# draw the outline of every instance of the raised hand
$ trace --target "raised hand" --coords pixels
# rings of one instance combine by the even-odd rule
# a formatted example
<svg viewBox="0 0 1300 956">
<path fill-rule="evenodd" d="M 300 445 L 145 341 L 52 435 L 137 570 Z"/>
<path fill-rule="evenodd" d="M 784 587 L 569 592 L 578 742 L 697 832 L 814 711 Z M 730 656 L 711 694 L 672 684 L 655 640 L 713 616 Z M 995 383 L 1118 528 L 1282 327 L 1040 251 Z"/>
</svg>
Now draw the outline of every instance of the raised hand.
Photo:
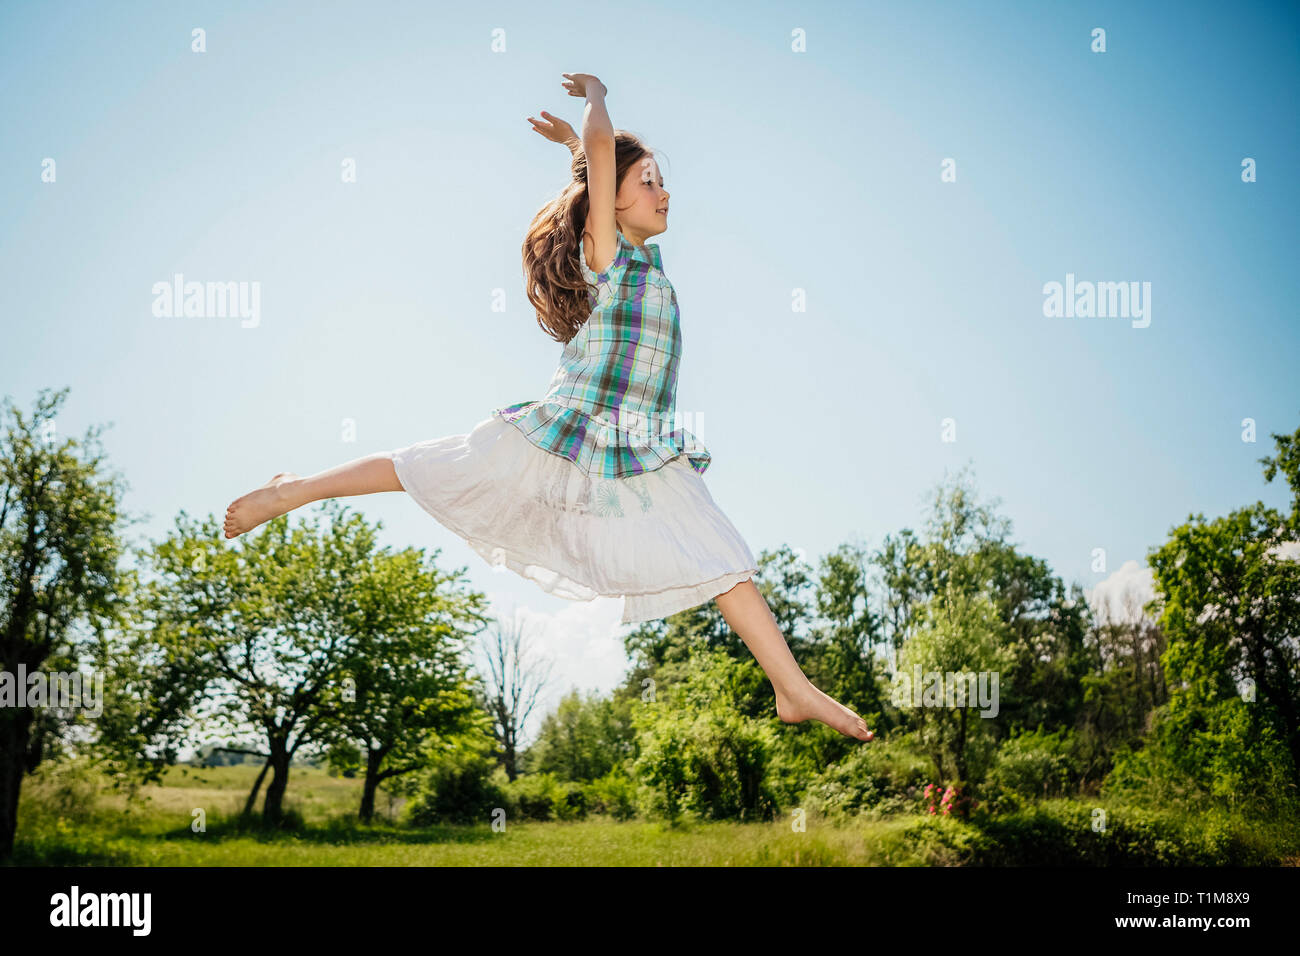
<svg viewBox="0 0 1300 956">
<path fill-rule="evenodd" d="M 539 121 L 530 116 L 527 120 L 532 124 L 535 131 L 549 140 L 567 145 L 572 149 L 576 145 L 580 145 L 580 141 L 571 125 L 565 121 L 544 110 L 540 114 L 544 119 Z"/>
<path fill-rule="evenodd" d="M 603 94 L 608 92 L 605 86 L 596 76 L 589 74 L 577 73 L 573 74 L 563 73 L 562 76 L 567 77 L 568 81 L 562 81 L 562 84 L 571 96 L 586 97 L 588 86 L 599 87 Z"/>
</svg>

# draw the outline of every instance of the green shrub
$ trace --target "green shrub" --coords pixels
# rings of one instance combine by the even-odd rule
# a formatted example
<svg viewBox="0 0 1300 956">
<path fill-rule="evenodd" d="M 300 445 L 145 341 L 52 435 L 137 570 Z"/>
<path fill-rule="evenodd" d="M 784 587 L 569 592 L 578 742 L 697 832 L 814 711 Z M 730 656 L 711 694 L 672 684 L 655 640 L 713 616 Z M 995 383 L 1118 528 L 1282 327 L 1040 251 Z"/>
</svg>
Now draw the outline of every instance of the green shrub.
<svg viewBox="0 0 1300 956">
<path fill-rule="evenodd" d="M 554 819 L 553 811 L 554 801 L 552 791 L 556 783 L 554 774 L 548 772 L 522 775 L 504 785 L 503 792 L 511 816 L 523 820 L 546 821 Z"/>
<path fill-rule="evenodd" d="M 589 808 L 589 800 L 586 783 L 574 781 L 558 781 L 552 789 L 552 812 L 557 820 L 577 820 L 586 818 Z"/>
<path fill-rule="evenodd" d="M 1262 715 L 1250 708 L 1262 706 L 1234 698 L 1197 706 L 1178 701 L 1179 705 L 1158 710 L 1155 726 L 1141 750 L 1121 750 L 1100 790 L 1103 797 L 1175 807 L 1201 812 L 1218 807 L 1253 819 L 1300 818 L 1300 802 L 1294 782 L 1294 766 L 1288 749 Z"/>
<path fill-rule="evenodd" d="M 636 817 L 637 784 L 620 769 L 616 768 L 604 776 L 592 782 L 589 788 L 590 802 L 589 811 L 593 813 L 604 813 L 618 821 L 627 821 Z"/>
<path fill-rule="evenodd" d="M 664 679 L 658 699 L 638 702 L 630 710 L 638 754 L 628 770 L 638 783 L 638 806 L 645 815 L 675 821 L 685 813 L 699 819 L 751 821 L 772 819 L 780 805 L 767 773 L 778 742 L 773 720 L 749 714 L 755 690 L 763 680 L 761 669 L 751 660 L 736 660 L 721 651 L 700 651 L 673 671 L 672 679 Z"/>
<path fill-rule="evenodd" d="M 505 795 L 493 779 L 494 763 L 490 758 L 479 754 L 467 754 L 445 761 L 431 771 L 423 790 L 415 795 L 403 810 L 407 822 L 415 826 L 427 826 L 440 823 L 490 823 L 494 810 L 508 806 Z"/>
<path fill-rule="evenodd" d="M 522 775 L 503 787 L 504 796 L 509 806 L 511 815 L 523 820 L 544 821 L 585 819 L 592 807 L 592 797 L 588 785 L 582 782 L 561 780 L 552 772 Z"/>
<path fill-rule="evenodd" d="M 926 758 L 914 752 L 905 741 L 879 740 L 860 746 L 840 761 L 829 766 L 809 784 L 803 796 L 804 807 L 828 817 L 843 817 L 859 814 L 876 817 L 915 810 L 920 796 L 920 790 L 932 772 L 931 764 Z"/>
<path fill-rule="evenodd" d="M 1075 744 L 1073 735 L 1063 728 L 1053 734 L 1040 730 L 1026 731 L 1001 743 L 988 775 L 981 788 L 982 801 L 991 812 L 1014 812 L 1035 801 L 1066 796 L 1077 777 L 1072 761 Z"/>
<path fill-rule="evenodd" d="M 976 828 L 950 817 L 938 816 L 925 816 L 909 823 L 900 833 L 907 859 L 914 864 L 929 866 L 949 866 L 968 865 L 988 851 L 988 838 Z"/>
<path fill-rule="evenodd" d="M 648 817 L 658 817 L 674 822 L 680 817 L 689 785 L 686 737 L 689 725 L 687 717 L 666 703 L 642 704 L 633 711 L 633 721 L 639 732 L 638 753 L 633 766 L 633 773 L 638 782 L 637 803 L 639 812 Z"/>
<path fill-rule="evenodd" d="M 698 715 L 691 724 L 686 755 L 686 770 L 690 783 L 684 802 L 684 808 L 700 819 L 749 821 L 773 819 L 778 808 L 776 799 L 765 779 L 769 753 L 774 742 L 771 729 L 759 721 L 745 717 L 731 709 L 713 708 Z"/>
<path fill-rule="evenodd" d="M 970 862 L 977 865 L 1211 866 L 1252 866 L 1274 864 L 1286 853 L 1294 853 L 1298 841 L 1293 831 L 1290 840 L 1279 836 L 1282 830 L 1261 834 L 1251 823 L 1223 814 L 1190 815 L 1185 812 L 1119 804 L 1100 806 L 1072 800 L 1050 800 L 1001 817 L 981 813 L 972 818 L 985 839 L 979 842 Z"/>
</svg>

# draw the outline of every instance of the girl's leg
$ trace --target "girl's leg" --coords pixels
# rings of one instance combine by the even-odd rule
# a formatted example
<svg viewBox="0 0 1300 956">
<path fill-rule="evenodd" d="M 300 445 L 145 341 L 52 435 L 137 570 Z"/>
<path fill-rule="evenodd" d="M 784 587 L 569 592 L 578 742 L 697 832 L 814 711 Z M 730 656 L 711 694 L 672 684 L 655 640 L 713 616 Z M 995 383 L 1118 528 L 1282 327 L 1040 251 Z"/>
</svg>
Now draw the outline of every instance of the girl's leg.
<svg viewBox="0 0 1300 956">
<path fill-rule="evenodd" d="M 391 460 L 391 452 L 381 452 L 360 458 L 304 478 L 292 473 L 278 473 L 264 485 L 238 498 L 228 507 L 224 525 L 225 537 L 232 538 L 276 517 L 316 500 L 389 491 L 403 491 Z"/>
<path fill-rule="evenodd" d="M 813 686 L 796 662 L 767 603 L 752 580 L 746 580 L 714 599 L 728 624 L 745 642 L 768 677 L 775 691 L 778 716 L 786 723 L 795 723 L 810 719 L 819 720 L 847 736 L 870 741 L 874 735 L 859 716 Z"/>
</svg>

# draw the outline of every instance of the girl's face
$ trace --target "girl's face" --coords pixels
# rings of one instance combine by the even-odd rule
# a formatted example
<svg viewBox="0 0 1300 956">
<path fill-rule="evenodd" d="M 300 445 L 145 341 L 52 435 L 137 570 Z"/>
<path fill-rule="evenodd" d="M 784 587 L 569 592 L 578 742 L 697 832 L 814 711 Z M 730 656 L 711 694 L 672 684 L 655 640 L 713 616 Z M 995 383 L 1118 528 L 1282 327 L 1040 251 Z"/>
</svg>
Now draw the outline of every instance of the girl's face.
<svg viewBox="0 0 1300 956">
<path fill-rule="evenodd" d="M 663 187 L 663 180 L 655 160 L 649 155 L 632 166 L 625 176 L 616 198 L 617 219 L 624 234 L 634 241 L 644 241 L 644 238 L 666 232 L 669 194 Z"/>
</svg>

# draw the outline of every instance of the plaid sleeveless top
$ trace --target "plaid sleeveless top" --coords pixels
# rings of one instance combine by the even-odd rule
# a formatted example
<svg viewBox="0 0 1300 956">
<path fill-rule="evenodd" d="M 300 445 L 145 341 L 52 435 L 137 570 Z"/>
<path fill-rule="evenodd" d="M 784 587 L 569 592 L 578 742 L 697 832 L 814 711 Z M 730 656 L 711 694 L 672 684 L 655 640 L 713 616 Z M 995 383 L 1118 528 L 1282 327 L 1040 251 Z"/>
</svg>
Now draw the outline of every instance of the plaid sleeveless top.
<svg viewBox="0 0 1300 956">
<path fill-rule="evenodd" d="M 658 244 L 635 246 L 618 230 L 616 255 L 607 269 L 598 275 L 589 267 L 580 242 L 579 260 L 593 306 L 590 316 L 565 347 L 545 397 L 494 409 L 493 415 L 517 426 L 529 441 L 546 451 L 568 458 L 589 477 L 617 478 L 654 470 L 684 454 L 695 472 L 703 474 L 712 460 L 708 451 L 690 431 L 676 427 L 676 386 L 682 345 L 676 292 L 664 274 Z"/>
</svg>

